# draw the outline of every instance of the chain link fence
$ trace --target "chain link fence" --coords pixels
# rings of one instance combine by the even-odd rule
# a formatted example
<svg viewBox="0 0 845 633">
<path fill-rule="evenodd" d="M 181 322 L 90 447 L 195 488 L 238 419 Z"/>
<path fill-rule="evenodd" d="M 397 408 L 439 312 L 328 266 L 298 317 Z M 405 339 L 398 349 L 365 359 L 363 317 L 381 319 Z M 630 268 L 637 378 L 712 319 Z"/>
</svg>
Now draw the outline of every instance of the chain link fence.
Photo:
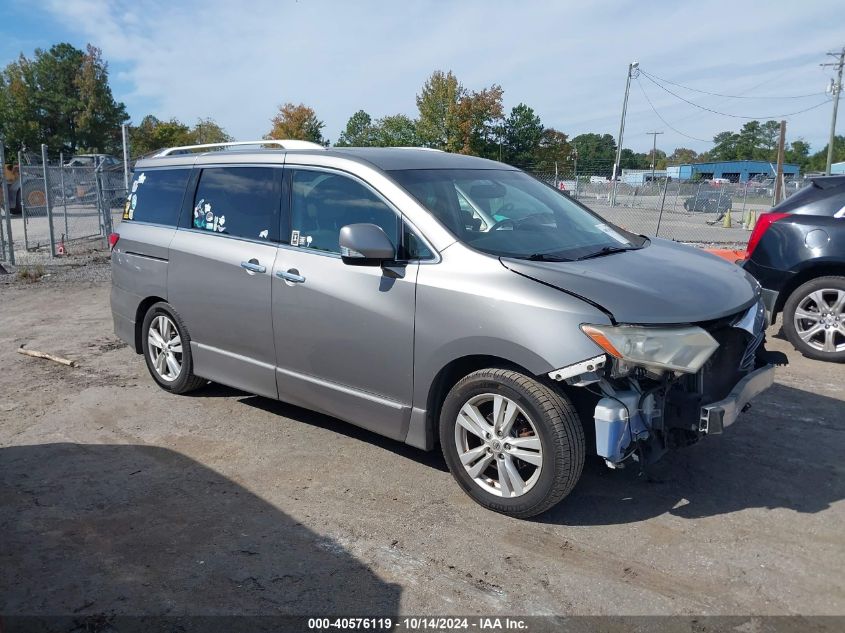
<svg viewBox="0 0 845 633">
<path fill-rule="evenodd" d="M 535 177 L 554 186 L 587 206 L 608 220 L 634 233 L 660 237 L 702 246 L 744 247 L 759 215 L 769 210 L 773 204 L 774 186 L 771 181 L 751 181 L 743 183 L 715 183 L 708 181 L 688 181 L 663 178 L 652 180 L 646 176 L 641 183 L 625 182 L 624 178 L 615 184 L 605 177 L 586 174 L 557 175 L 553 172 L 533 171 Z M 790 195 L 802 187 L 803 181 L 786 180 L 783 196 Z"/>
<path fill-rule="evenodd" d="M 3 203 L 0 220 L 3 230 L 0 260 L 17 265 L 43 264 L 54 258 L 106 244 L 107 237 L 121 214 L 126 195 L 123 163 L 102 155 L 77 156 L 67 160 L 63 157 L 50 161 L 45 147 L 41 154 L 19 153 L 14 167 L 5 169 L 5 186 L 10 204 Z M 7 155 L 6 163 L 11 163 Z"/>
</svg>

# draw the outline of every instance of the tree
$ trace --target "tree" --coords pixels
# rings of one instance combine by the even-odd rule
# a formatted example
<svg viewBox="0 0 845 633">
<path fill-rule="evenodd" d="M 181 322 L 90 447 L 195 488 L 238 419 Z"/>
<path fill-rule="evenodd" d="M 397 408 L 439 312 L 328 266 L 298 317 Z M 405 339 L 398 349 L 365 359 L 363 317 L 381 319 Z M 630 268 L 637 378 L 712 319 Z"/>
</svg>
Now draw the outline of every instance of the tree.
<svg viewBox="0 0 845 633">
<path fill-rule="evenodd" d="M 234 140 L 224 129 L 211 118 L 200 118 L 191 130 L 189 134 L 193 144 L 224 143 Z"/>
<path fill-rule="evenodd" d="M 699 155 L 692 149 L 680 147 L 675 149 L 671 155 L 667 157 L 667 164 L 671 165 L 686 164 L 694 163 L 699 159 Z"/>
<path fill-rule="evenodd" d="M 100 49 L 88 44 L 75 78 L 74 83 L 78 91 L 79 107 L 74 117 L 79 147 L 102 152 L 113 152 L 122 145 L 120 126 L 129 119 L 124 104 L 115 102 L 108 83 L 108 64 L 103 60 Z"/>
<path fill-rule="evenodd" d="M 575 137 L 572 142 L 577 148 L 579 156 L 579 171 L 607 177 L 612 175 L 616 151 L 616 144 L 614 138 L 609 134 L 586 133 Z"/>
<path fill-rule="evenodd" d="M 737 146 L 739 139 L 739 135 L 730 131 L 727 131 L 716 134 L 713 138 L 714 146 L 708 154 L 711 161 L 716 161 L 736 160 L 737 156 Z"/>
<path fill-rule="evenodd" d="M 620 169 L 650 169 L 651 163 L 649 155 L 642 153 L 637 153 L 628 148 L 624 148 L 620 154 Z"/>
<path fill-rule="evenodd" d="M 806 169 L 810 161 L 809 156 L 810 146 L 807 142 L 800 138 L 789 143 L 785 151 L 785 162 L 790 163 L 797 164 L 802 171 Z"/>
<path fill-rule="evenodd" d="M 385 147 L 410 147 L 422 145 L 417 132 L 418 127 L 417 122 L 404 114 L 397 114 L 379 118 L 374 125 L 372 131 L 374 145 Z"/>
<path fill-rule="evenodd" d="M 423 144 L 429 147 L 444 150 L 453 150 L 459 143 L 458 139 L 459 133 L 457 111 L 459 102 L 465 91 L 452 72 L 435 71 L 425 82 L 421 91 L 416 98 L 419 115 L 417 126 L 417 133 Z"/>
<path fill-rule="evenodd" d="M 368 113 L 363 110 L 359 110 L 350 117 L 346 125 L 345 130 L 341 133 L 336 145 L 341 147 L 356 146 L 362 147 L 369 146 L 374 144 L 374 131 L 372 118 Z"/>
<path fill-rule="evenodd" d="M 503 91 L 501 87 L 495 84 L 490 87 L 462 95 L 457 105 L 457 124 L 458 134 L 447 146 L 448 150 L 471 155 L 496 158 L 498 149 L 498 139 L 500 132 L 503 115 L 502 99 Z"/>
<path fill-rule="evenodd" d="M 108 83 L 108 68 L 97 48 L 89 44 L 84 52 L 67 43 L 53 45 L 49 50 L 36 49 L 33 60 L 22 55 L 3 70 L 0 82 L 0 130 L 5 135 L 12 153 L 25 146 L 33 150 L 41 143 L 46 143 L 53 153 L 63 152 L 71 154 L 83 149 L 115 153 L 120 147 L 120 125 L 128 119 L 124 104 L 115 101 Z"/>
<path fill-rule="evenodd" d="M 133 156 L 142 156 L 164 148 L 195 144 L 189 127 L 176 119 L 171 119 L 167 121 L 162 121 L 152 115 L 146 115 L 139 125 L 130 127 L 129 132 L 130 147 Z"/>
<path fill-rule="evenodd" d="M 305 140 L 325 145 L 329 142 L 322 138 L 322 130 L 325 126 L 324 122 L 318 119 L 314 110 L 303 104 L 286 103 L 279 107 L 279 111 L 273 118 L 271 131 L 263 138 L 270 139 L 288 139 Z"/>
<path fill-rule="evenodd" d="M 808 169 L 815 171 L 824 171 L 826 168 L 826 163 L 829 144 L 826 144 L 822 149 L 811 156 L 808 165 Z M 833 150 L 833 163 L 845 161 L 845 135 L 837 135 L 834 137 Z"/>
<path fill-rule="evenodd" d="M 231 141 L 232 137 L 218 124 L 211 118 L 200 118 L 192 128 L 175 118 L 165 121 L 160 120 L 152 115 L 146 115 L 138 126 L 130 126 L 129 131 L 130 150 L 133 156 L 142 156 L 169 147 L 210 143 L 221 143 Z"/>
<path fill-rule="evenodd" d="M 536 115 L 533 109 L 521 102 L 512 109 L 504 124 L 504 136 L 503 140 L 504 150 L 503 158 L 507 163 L 518 166 L 527 166 L 534 161 L 544 133 L 544 128 L 540 117 Z"/>
<path fill-rule="evenodd" d="M 553 171 L 557 163 L 559 168 L 574 161 L 575 154 L 573 145 L 569 141 L 566 134 L 553 128 L 545 128 L 542 133 L 539 142 L 534 152 L 532 159 L 534 169 L 540 171 Z"/>
</svg>

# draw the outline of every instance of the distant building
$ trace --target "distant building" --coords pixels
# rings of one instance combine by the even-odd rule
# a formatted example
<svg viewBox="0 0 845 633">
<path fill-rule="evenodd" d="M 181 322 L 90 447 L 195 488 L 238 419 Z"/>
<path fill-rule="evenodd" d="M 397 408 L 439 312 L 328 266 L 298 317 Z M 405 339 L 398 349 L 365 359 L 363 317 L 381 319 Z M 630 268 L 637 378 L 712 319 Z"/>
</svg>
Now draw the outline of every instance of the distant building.
<svg viewBox="0 0 845 633">
<path fill-rule="evenodd" d="M 831 164 L 831 174 L 834 175 L 834 174 L 839 175 L 845 174 L 845 162 L 839 162 Z"/>
<path fill-rule="evenodd" d="M 666 170 L 655 170 L 653 173 L 651 169 L 622 169 L 621 182 L 632 185 L 642 185 L 652 180 L 652 173 L 654 176 L 654 181 L 665 179 L 667 175 Z"/>
<path fill-rule="evenodd" d="M 745 182 L 752 179 L 774 177 L 776 172 L 776 164 L 767 161 L 742 160 L 738 161 L 724 161 L 676 165 L 667 167 L 666 171 L 669 177 L 678 180 L 691 180 L 696 178 L 706 180 L 722 178 L 735 182 Z M 785 179 L 797 179 L 799 175 L 799 166 L 795 164 L 784 164 L 783 168 Z"/>
</svg>

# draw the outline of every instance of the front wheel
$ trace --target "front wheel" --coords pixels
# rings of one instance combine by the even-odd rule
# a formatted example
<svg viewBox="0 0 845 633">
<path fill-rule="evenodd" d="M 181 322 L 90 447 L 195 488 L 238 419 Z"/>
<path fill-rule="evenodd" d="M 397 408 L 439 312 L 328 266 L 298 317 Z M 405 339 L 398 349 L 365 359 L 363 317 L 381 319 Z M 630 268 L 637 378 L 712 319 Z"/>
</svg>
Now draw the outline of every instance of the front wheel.
<svg viewBox="0 0 845 633">
<path fill-rule="evenodd" d="M 845 362 L 845 276 L 826 276 L 811 280 L 798 287 L 789 297 L 784 306 L 783 323 L 784 331 L 788 339 L 798 351 L 810 358 L 838 362 Z"/>
<path fill-rule="evenodd" d="M 582 472 L 585 452 L 583 428 L 569 399 L 534 379 L 516 371 L 501 369 L 484 369 L 472 373 L 460 380 L 447 395 L 440 415 L 440 440 L 445 459 L 453 476 L 464 491 L 483 507 L 519 518 L 527 518 L 541 513 L 559 502 L 573 489 Z"/>
<path fill-rule="evenodd" d="M 142 348 L 149 372 L 160 387 L 167 391 L 178 394 L 187 393 L 207 384 L 207 380 L 194 375 L 189 335 L 185 326 L 178 314 L 165 302 L 158 302 L 151 306 L 145 316 L 142 326 Z"/>
</svg>

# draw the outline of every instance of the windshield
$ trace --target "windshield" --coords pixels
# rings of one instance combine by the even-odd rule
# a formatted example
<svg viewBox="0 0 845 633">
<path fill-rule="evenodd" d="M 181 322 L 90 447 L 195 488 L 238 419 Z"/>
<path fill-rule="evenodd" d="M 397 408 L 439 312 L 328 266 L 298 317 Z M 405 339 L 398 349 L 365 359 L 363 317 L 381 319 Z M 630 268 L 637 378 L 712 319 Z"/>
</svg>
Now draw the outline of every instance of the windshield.
<svg viewBox="0 0 845 633">
<path fill-rule="evenodd" d="M 610 224 L 556 190 L 517 170 L 393 170 L 390 175 L 406 189 L 461 241 L 476 249 L 493 255 L 530 259 L 567 261 L 642 247 L 646 240 Z"/>
</svg>

